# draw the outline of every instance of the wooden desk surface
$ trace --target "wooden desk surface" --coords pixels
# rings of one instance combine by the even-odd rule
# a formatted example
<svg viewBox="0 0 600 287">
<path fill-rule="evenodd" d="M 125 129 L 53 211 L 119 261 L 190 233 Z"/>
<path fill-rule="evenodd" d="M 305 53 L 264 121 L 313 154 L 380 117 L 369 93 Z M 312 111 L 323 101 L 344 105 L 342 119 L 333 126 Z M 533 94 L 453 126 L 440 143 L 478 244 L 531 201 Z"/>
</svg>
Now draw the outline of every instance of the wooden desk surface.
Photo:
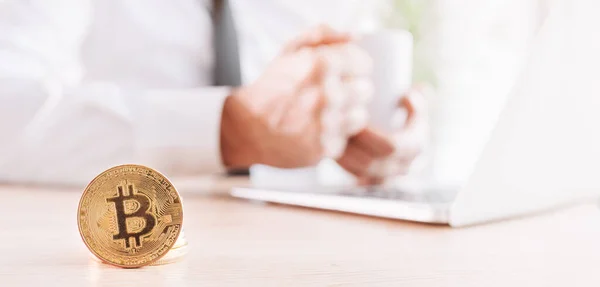
<svg viewBox="0 0 600 287">
<path fill-rule="evenodd" d="M 600 286 L 600 214 L 597 206 L 591 204 L 540 216 L 462 229 L 417 224 L 283 206 L 252 203 L 215 195 L 183 194 L 185 210 L 184 229 L 190 245 L 190 254 L 181 262 L 168 265 L 128 270 L 111 267 L 92 260 L 77 231 L 76 214 L 80 190 L 47 189 L 0 186 L 0 286 L 312 286 Z"/>
</svg>

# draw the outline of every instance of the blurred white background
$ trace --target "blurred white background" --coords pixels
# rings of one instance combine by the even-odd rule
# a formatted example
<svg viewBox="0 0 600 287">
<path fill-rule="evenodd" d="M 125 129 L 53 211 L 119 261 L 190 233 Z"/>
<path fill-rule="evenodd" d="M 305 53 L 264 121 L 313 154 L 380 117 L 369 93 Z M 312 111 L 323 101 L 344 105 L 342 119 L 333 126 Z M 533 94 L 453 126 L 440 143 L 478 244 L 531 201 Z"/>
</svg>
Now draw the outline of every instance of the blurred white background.
<svg viewBox="0 0 600 287">
<path fill-rule="evenodd" d="M 416 35 L 415 54 L 415 81 L 424 81 L 432 84 L 435 90 L 430 98 L 432 134 L 431 163 L 426 173 L 440 180 L 461 181 L 468 175 L 487 139 L 511 89 L 515 84 L 524 63 L 532 40 L 547 12 L 549 1 L 541 0 L 494 0 L 480 1 L 474 0 L 428 1 L 396 0 L 396 7 L 422 4 L 422 9 L 413 9 L 420 12 L 419 17 L 407 26 Z M 402 13 L 397 9 L 396 13 L 401 17 Z"/>
</svg>

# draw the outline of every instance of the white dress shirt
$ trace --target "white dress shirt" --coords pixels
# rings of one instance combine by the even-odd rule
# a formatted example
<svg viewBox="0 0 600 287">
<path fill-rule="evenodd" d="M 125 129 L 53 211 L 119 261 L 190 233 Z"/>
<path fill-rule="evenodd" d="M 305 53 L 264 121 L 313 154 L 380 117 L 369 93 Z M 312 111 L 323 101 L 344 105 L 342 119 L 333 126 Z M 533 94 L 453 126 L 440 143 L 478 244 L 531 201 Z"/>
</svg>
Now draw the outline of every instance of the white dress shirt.
<svg viewBox="0 0 600 287">
<path fill-rule="evenodd" d="M 211 1 L 187 0 L 166 1 L 160 0 L 34 0 L 30 1 L 9 0 L 0 2 L 0 181 L 78 183 L 88 182 L 99 172 L 113 165 L 128 163 L 145 164 L 167 173 L 215 172 L 221 169 L 219 142 L 221 109 L 230 89 L 221 87 L 211 87 L 214 57 L 212 44 Z"/>
<path fill-rule="evenodd" d="M 182 173 L 207 173 L 222 171 L 219 146 L 221 110 L 225 99 L 230 91 L 228 87 L 212 87 L 214 59 L 210 0 L 33 0 L 29 1 L 7 0 L 0 3 L 0 182 L 84 183 L 109 166 L 127 163 L 145 164 L 171 175 Z M 365 5 L 362 0 L 298 1 L 231 1 L 236 25 L 244 37 L 240 42 L 243 61 L 255 61 L 261 65 L 242 65 L 245 83 L 257 77 L 267 61 L 273 58 L 283 42 L 308 27 L 324 22 L 339 28 L 355 23 Z M 262 25 L 268 20 L 272 22 L 269 40 L 243 27 L 247 25 Z M 261 10 L 266 17 L 256 18 L 254 13 L 244 13 L 245 9 Z M 250 39 L 247 32 L 253 33 L 257 38 Z M 295 15 L 292 22 L 284 18 Z M 285 25 L 276 26 L 278 20 Z"/>
</svg>

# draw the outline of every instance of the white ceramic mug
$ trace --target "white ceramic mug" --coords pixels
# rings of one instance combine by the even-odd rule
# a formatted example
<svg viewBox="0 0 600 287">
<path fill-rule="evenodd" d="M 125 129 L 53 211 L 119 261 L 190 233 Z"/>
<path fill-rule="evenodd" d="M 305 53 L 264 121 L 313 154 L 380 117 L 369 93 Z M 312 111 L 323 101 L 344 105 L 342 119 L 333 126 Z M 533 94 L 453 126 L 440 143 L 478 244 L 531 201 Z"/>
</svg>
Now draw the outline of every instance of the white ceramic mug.
<svg viewBox="0 0 600 287">
<path fill-rule="evenodd" d="M 361 36 L 358 43 L 373 59 L 373 69 L 372 78 L 375 89 L 375 93 L 369 108 L 369 122 L 376 128 L 388 132 L 391 128 L 390 124 L 393 115 L 403 94 L 411 87 L 412 81 L 413 57 L 413 38 L 410 32 L 403 30 L 382 30 Z"/>
</svg>

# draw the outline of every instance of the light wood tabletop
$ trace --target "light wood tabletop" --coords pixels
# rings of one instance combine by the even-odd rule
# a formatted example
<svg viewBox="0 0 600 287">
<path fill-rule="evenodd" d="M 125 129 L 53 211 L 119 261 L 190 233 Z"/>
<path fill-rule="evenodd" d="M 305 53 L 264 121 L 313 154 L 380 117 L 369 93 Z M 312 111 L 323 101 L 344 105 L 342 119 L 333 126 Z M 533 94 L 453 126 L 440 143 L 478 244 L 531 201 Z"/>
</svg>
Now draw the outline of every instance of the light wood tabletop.
<svg viewBox="0 0 600 287">
<path fill-rule="evenodd" d="M 184 228 L 190 251 L 183 261 L 167 265 L 130 269 L 112 267 L 92 260 L 78 233 L 76 214 L 81 189 L 6 186 L 0 186 L 0 286 L 600 286 L 600 213 L 597 205 L 590 204 L 532 217 L 460 229 L 372 218 L 354 215 L 242 201 L 219 195 L 216 189 L 228 189 L 227 185 L 212 184 L 197 188 L 197 193 L 190 185 L 182 192 L 185 211 Z M 244 184 L 243 180 L 233 184 Z"/>
</svg>

